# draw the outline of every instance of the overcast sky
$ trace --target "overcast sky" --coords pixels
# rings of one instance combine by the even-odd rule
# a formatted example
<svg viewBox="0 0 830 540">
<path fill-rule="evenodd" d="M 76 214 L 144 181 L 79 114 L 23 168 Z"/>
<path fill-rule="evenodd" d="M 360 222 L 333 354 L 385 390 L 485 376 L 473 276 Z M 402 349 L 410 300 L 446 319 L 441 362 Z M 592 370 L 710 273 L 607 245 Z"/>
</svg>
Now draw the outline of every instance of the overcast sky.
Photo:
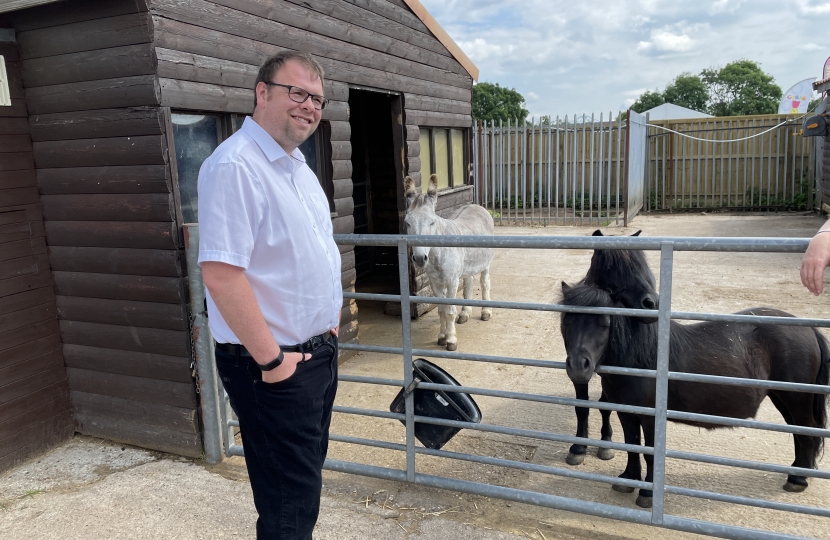
<svg viewBox="0 0 830 540">
<path fill-rule="evenodd" d="M 479 80 L 517 89 L 525 98 L 531 115 L 588 113 L 626 109 L 645 89 L 661 89 L 681 72 L 699 73 L 704 68 L 722 66 L 731 61 L 744 58 L 758 62 L 785 92 L 792 84 L 809 77 L 821 77 L 823 65 L 830 54 L 828 31 L 830 20 L 830 2 L 787 0 L 639 0 L 420 0 L 480 69 Z"/>
</svg>

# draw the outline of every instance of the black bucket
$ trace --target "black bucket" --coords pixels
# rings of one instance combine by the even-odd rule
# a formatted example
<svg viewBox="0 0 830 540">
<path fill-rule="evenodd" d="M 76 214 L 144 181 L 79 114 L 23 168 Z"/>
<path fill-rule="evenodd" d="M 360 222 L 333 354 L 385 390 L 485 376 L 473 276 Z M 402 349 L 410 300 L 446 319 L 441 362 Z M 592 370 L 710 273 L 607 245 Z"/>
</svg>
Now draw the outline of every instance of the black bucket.
<svg viewBox="0 0 830 540">
<path fill-rule="evenodd" d="M 439 390 L 416 389 L 414 391 L 414 414 L 419 416 L 477 423 L 481 422 L 481 412 L 474 400 L 468 394 L 457 392 L 446 392 Z M 421 423 L 415 422 L 415 436 L 426 448 L 439 449 L 451 439 L 461 429 L 452 427 Z M 413 360 L 413 376 L 423 382 L 448 385 L 461 386 L 452 376 L 436 365 L 422 358 Z M 390 412 L 405 413 L 405 389 L 402 388 L 390 405 Z"/>
</svg>

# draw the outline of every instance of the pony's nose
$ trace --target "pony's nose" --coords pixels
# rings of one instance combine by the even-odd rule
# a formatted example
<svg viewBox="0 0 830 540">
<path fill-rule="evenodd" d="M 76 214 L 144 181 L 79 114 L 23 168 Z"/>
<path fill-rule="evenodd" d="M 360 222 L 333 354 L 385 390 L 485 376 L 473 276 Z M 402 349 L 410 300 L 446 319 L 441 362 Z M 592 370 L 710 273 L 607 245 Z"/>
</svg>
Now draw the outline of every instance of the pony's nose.
<svg viewBox="0 0 830 540">
<path fill-rule="evenodd" d="M 591 362 L 587 357 L 583 356 L 578 359 L 568 356 L 566 360 L 566 366 L 573 370 L 582 372 L 590 370 L 591 366 Z"/>
<path fill-rule="evenodd" d="M 642 309 L 648 309 L 650 310 L 657 309 L 657 303 L 653 297 L 651 296 L 647 296 L 642 299 L 641 305 L 642 304 Z"/>
<path fill-rule="evenodd" d="M 413 263 L 417 266 L 421 267 L 425 266 L 426 262 L 427 262 L 428 256 L 427 254 L 413 254 L 412 257 Z"/>
</svg>

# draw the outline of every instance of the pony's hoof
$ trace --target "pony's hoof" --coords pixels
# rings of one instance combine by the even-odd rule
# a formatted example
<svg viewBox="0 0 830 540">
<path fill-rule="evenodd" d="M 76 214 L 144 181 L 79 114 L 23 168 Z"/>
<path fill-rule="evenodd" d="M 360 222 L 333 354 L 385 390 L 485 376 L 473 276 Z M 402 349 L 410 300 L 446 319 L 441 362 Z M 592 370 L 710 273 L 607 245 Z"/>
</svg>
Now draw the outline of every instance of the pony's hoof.
<svg viewBox="0 0 830 540">
<path fill-rule="evenodd" d="M 575 454 L 569 452 L 566 458 L 566 463 L 573 466 L 580 465 L 584 462 L 585 454 Z"/>
<path fill-rule="evenodd" d="M 652 508 L 653 501 L 653 497 L 646 497 L 639 495 L 636 501 L 636 505 L 642 508 Z"/>
<path fill-rule="evenodd" d="M 443 346 L 446 345 L 447 342 L 446 337 L 439 337 L 437 343 L 439 346 Z"/>
<path fill-rule="evenodd" d="M 491 315 L 492 314 L 483 312 L 481 315 L 481 320 L 484 321 L 489 321 L 491 317 Z"/>
<path fill-rule="evenodd" d="M 446 343 L 446 349 L 449 351 L 456 351 L 457 349 L 457 343 L 448 343 L 450 342 Z"/>
<path fill-rule="evenodd" d="M 614 458 L 615 454 L 614 450 L 607 448 L 598 448 L 597 457 L 602 460 L 610 460 Z"/>
<path fill-rule="evenodd" d="M 784 490 L 789 492 L 798 493 L 805 491 L 808 486 L 805 483 L 804 485 L 791 482 L 787 481 L 783 486 Z"/>
<path fill-rule="evenodd" d="M 612 484 L 612 489 L 620 493 L 633 493 L 633 492 L 635 488 L 633 487 L 618 485 L 614 484 L 613 486 Z"/>
<path fill-rule="evenodd" d="M 458 317 L 456 321 L 457 324 L 462 324 L 466 323 L 469 319 L 468 315 L 465 313 L 461 313 Z"/>
</svg>

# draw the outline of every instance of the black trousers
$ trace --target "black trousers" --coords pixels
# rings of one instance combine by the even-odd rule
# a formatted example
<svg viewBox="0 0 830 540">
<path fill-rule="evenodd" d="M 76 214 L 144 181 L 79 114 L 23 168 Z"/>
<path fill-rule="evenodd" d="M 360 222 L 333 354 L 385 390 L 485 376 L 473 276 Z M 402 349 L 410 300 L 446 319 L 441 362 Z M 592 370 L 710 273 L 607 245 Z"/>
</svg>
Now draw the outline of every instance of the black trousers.
<svg viewBox="0 0 830 540">
<path fill-rule="evenodd" d="M 310 540 L 319 512 L 322 483 L 322 467 L 326 457 L 333 404 L 337 388 L 337 339 L 333 337 L 312 352 L 311 359 L 298 364 L 296 372 L 286 380 L 272 384 L 263 382 L 260 371 L 251 358 L 216 351 L 217 369 L 234 411 L 239 419 L 242 441 L 255 504 L 259 517 L 256 525 L 257 539 Z"/>
</svg>

